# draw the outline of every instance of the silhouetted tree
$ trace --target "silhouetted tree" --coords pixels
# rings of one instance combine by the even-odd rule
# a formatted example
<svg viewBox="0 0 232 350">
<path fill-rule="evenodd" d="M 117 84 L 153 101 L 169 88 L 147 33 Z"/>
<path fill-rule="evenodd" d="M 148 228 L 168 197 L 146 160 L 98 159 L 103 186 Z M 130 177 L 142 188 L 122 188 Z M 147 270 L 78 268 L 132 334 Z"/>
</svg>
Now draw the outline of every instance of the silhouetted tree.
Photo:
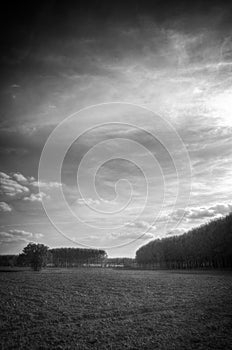
<svg viewBox="0 0 232 350">
<path fill-rule="evenodd" d="M 208 223 L 195 228 L 184 234 L 179 236 L 173 236 L 152 241 L 138 249 L 136 253 L 136 260 L 139 265 L 149 268 L 155 268 L 153 267 L 164 268 L 180 269 L 187 268 L 232 268 L 232 213 L 227 216 L 219 219 L 214 220 Z"/>
<path fill-rule="evenodd" d="M 48 247 L 42 244 L 30 243 L 23 249 L 23 253 L 19 255 L 19 258 L 24 266 L 25 265 L 29 264 L 35 271 L 39 271 L 42 267 L 46 266 L 46 263 L 48 255 Z"/>
</svg>

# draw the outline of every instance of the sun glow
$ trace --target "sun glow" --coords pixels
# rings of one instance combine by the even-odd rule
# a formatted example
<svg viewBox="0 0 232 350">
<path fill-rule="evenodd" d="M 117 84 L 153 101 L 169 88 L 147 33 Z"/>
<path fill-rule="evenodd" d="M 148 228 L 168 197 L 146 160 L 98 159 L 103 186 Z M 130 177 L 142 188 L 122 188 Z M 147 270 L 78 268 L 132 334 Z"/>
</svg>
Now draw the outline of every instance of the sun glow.
<svg viewBox="0 0 232 350">
<path fill-rule="evenodd" d="M 217 95 L 209 99 L 209 106 L 210 108 L 216 115 L 218 117 L 227 125 L 232 125 L 232 89 L 228 91 L 224 92 Z"/>
</svg>

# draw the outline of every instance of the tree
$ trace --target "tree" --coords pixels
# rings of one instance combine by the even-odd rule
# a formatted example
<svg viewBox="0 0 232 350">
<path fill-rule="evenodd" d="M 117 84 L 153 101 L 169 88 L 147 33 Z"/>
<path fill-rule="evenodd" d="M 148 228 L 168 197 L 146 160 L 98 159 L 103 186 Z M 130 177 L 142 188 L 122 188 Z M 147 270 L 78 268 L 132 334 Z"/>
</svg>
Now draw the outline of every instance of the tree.
<svg viewBox="0 0 232 350">
<path fill-rule="evenodd" d="M 152 266 L 160 268 L 162 267 L 174 269 L 191 268 L 232 268 L 232 213 L 231 213 L 225 217 L 219 218 L 202 225 L 194 228 L 182 235 L 162 238 L 151 241 L 147 244 L 139 248 L 136 253 L 136 262 L 140 265 L 148 268 Z"/>
<path fill-rule="evenodd" d="M 42 267 L 46 266 L 46 263 L 48 255 L 48 247 L 42 244 L 30 243 L 23 249 L 23 253 L 21 254 L 22 258 L 22 260 L 26 261 L 34 270 L 34 271 L 38 271 L 41 270 Z"/>
<path fill-rule="evenodd" d="M 56 267 L 70 267 L 86 265 L 95 264 L 99 264 L 103 265 L 107 255 L 105 251 L 104 250 L 94 249 L 72 248 L 68 248 L 62 247 L 64 248 L 54 248 L 49 251 L 51 255 L 50 260 Z"/>
</svg>

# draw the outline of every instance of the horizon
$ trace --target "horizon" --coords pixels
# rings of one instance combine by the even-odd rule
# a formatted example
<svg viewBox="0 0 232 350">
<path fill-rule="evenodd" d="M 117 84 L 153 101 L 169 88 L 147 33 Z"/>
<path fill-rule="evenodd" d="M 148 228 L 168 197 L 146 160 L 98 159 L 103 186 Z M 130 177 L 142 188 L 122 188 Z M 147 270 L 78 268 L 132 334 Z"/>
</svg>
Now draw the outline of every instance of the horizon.
<svg viewBox="0 0 232 350">
<path fill-rule="evenodd" d="M 213 222 L 215 221 L 222 220 L 232 214 L 232 213 L 230 213 L 223 216 L 209 220 L 198 226 L 194 227 L 188 231 L 184 232 L 180 234 L 176 235 L 175 234 L 162 237 L 161 239 L 159 238 L 155 238 L 151 240 L 151 241 L 162 240 L 166 238 L 177 237 L 182 236 L 189 233 L 193 231 L 201 228 L 207 225 L 209 225 Z M 94 248 L 71 246 L 54 246 L 52 247 L 48 247 L 47 246 L 48 250 L 59 249 L 67 249 L 71 248 L 78 249 L 92 249 L 101 250 L 101 248 Z M 136 255 L 132 257 L 124 256 L 115 256 L 113 257 L 108 255 L 106 251 L 107 257 L 105 258 L 110 259 L 136 259 Z M 17 255 L 21 253 L 22 253 L 22 251 L 17 254 L 1 254 L 1 256 L 8 255 Z M 28 241 L 28 243 L 36 243 L 37 244 L 38 242 L 31 241 L 31 242 Z M 151 242 L 149 241 L 140 247 L 142 247 L 148 243 Z M 43 242 L 39 242 L 39 244 L 43 244 Z"/>
</svg>

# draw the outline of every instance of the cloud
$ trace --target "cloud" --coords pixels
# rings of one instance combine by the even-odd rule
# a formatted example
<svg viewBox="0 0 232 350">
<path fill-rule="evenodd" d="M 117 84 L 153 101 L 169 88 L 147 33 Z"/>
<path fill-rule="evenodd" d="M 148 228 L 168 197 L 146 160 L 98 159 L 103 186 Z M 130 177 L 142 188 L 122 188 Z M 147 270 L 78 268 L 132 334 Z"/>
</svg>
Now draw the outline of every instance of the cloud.
<svg viewBox="0 0 232 350">
<path fill-rule="evenodd" d="M 91 198 L 85 198 L 87 199 L 81 198 L 77 200 L 77 203 L 80 205 L 99 205 L 100 203 L 100 201 L 99 200 L 95 200 Z"/>
<path fill-rule="evenodd" d="M 15 229 L 12 229 L 8 231 L 10 234 L 19 235 L 19 236 L 28 237 L 32 237 L 33 235 L 32 233 L 27 231 Z"/>
<path fill-rule="evenodd" d="M 61 186 L 62 186 L 62 184 L 57 182 L 46 182 L 32 181 L 34 182 L 30 182 L 32 183 L 30 184 L 36 188 L 44 188 L 48 189 L 57 188 Z"/>
<path fill-rule="evenodd" d="M 12 175 L 12 178 L 16 180 L 18 182 L 22 184 L 26 184 L 24 185 L 28 184 L 28 179 L 23 176 L 23 175 L 19 173 L 16 173 Z"/>
<path fill-rule="evenodd" d="M 0 234 L 0 243 L 18 243 L 23 242 L 28 243 L 34 239 L 38 240 L 45 236 L 41 233 L 32 233 L 27 231 L 15 229 L 10 229 L 12 230 L 5 231 L 1 231 Z"/>
<path fill-rule="evenodd" d="M 35 202 L 42 202 L 42 199 L 46 197 L 46 198 L 50 198 L 51 197 L 42 192 L 40 192 L 36 194 L 32 193 L 31 192 L 30 196 L 26 197 L 23 198 L 24 201 Z"/>
<path fill-rule="evenodd" d="M 12 207 L 8 204 L 4 202 L 0 202 L 0 212 L 11 212 L 12 211 Z"/>
<path fill-rule="evenodd" d="M 186 229 L 182 228 L 176 228 L 171 231 L 166 234 L 168 235 L 180 235 L 187 231 Z"/>
<path fill-rule="evenodd" d="M 174 11 L 178 16 L 172 14 L 172 6 L 157 7 L 157 13 L 147 12 L 128 21 L 113 20 L 106 32 L 104 19 L 96 22 L 88 13 L 88 22 L 84 15 L 79 22 L 72 12 L 58 23 L 58 28 L 67 28 L 62 33 L 62 37 L 53 35 L 49 19 L 43 26 L 50 26 L 47 31 L 38 29 L 39 40 L 45 45 L 33 45 L 33 49 L 24 61 L 17 57 L 26 49 L 12 50 L 5 59 L 7 66 L 11 63 L 11 78 L 8 82 L 9 91 L 3 86 L 5 101 L 2 114 L 9 117 L 9 105 L 11 118 L 4 117 L 0 142 L 6 152 L 3 164 L 10 165 L 13 169 L 32 169 L 36 172 L 42 148 L 51 130 L 70 110 L 74 111 L 88 105 L 104 101 L 128 101 L 144 105 L 167 117 L 176 125 L 191 154 L 196 182 L 194 207 L 174 213 L 177 215 L 186 214 L 187 220 L 199 220 L 221 215 L 229 210 L 227 205 L 208 205 L 215 201 L 220 202 L 228 199 L 231 192 L 231 174 L 228 174 L 231 161 L 231 132 L 226 124 L 217 132 L 221 122 L 215 113 L 227 120 L 227 124 L 231 124 L 230 110 L 231 104 L 230 74 L 229 67 L 224 64 L 228 59 L 223 56 L 221 44 L 225 41 L 226 33 L 221 32 L 223 27 L 223 16 L 227 17 L 230 11 L 201 11 L 189 5 L 184 6 L 185 10 L 180 10 L 183 4 Z M 35 179 L 28 179 L 26 170 L 18 174 L 0 176 L 5 182 L 0 188 L 4 196 L 0 200 L 9 205 L 14 199 L 23 208 L 29 211 L 32 203 L 39 205 L 43 194 L 38 194 L 39 186 Z M 146 135 L 138 133 L 129 136 L 153 150 L 155 147 L 163 170 L 170 164 L 164 151 L 157 149 L 158 145 Z M 140 183 L 140 174 L 122 164 L 111 163 L 107 164 L 105 177 L 111 185 L 118 176 L 131 170 L 133 177 L 137 174 Z M 41 193 L 47 193 L 60 184 L 43 182 L 40 186 Z M 147 222 L 133 224 L 126 222 L 127 231 L 147 228 Z M 228 156 L 228 165 L 224 164 L 219 168 L 216 159 L 224 159 Z M 225 198 L 217 196 L 215 182 Z M 87 204 L 100 204 L 93 198 L 87 199 Z M 108 192 L 114 194 L 109 185 L 104 194 L 108 198 Z M 118 135 L 127 136 L 126 130 L 118 130 Z M 113 136 L 113 131 L 105 130 L 106 137 Z M 42 66 L 41 73 L 32 67 Z M 136 11 L 128 5 L 128 13 Z M 29 153 L 13 154 L 14 150 Z M 95 140 L 89 138 L 87 144 L 97 140 L 97 134 Z M 209 172 L 213 169 L 213 176 L 209 179 Z M 185 207 L 184 201 L 179 205 Z M 6 128 L 14 128 L 13 132 Z M 16 98 L 11 100 L 13 93 Z M 56 110 L 50 106 L 57 106 Z M 80 201 L 79 205 L 85 204 Z M 201 189 L 199 183 L 203 184 Z"/>
<path fill-rule="evenodd" d="M 51 190 L 62 185 L 61 183 L 53 182 L 40 182 L 36 181 L 34 177 L 28 175 L 27 177 L 20 173 L 15 173 L 7 174 L 0 171 L 0 198 L 2 199 L 2 203 L 7 202 L 17 201 L 17 205 L 27 202 L 32 202 L 37 203 L 42 202 L 42 198 L 50 198 L 50 195 L 41 191 L 39 193 L 39 188 L 43 188 L 47 192 L 53 191 Z M 2 204 L 2 211 L 7 211 L 7 207 Z M 8 206 L 10 204 L 6 203 Z"/>
<path fill-rule="evenodd" d="M 173 220 L 174 219 L 178 219 L 182 216 L 187 219 L 196 219 L 213 218 L 221 215 L 225 215 L 231 212 L 232 210 L 232 204 L 230 203 L 219 203 L 209 206 L 195 207 L 184 209 L 179 209 L 175 211 L 172 215 Z"/>
<path fill-rule="evenodd" d="M 76 204 L 83 205 L 90 205 L 88 206 L 95 205 L 100 205 L 102 203 L 109 203 L 109 201 L 102 198 L 100 200 L 96 200 L 91 198 L 79 198 L 76 202 L 78 203 Z"/>
<path fill-rule="evenodd" d="M 29 194 L 30 190 L 25 186 L 22 185 L 8 175 L 4 173 L 0 173 L 0 197 L 6 200 L 18 199 L 23 197 Z"/>
<path fill-rule="evenodd" d="M 124 226 L 132 228 L 145 229 L 151 229 L 155 230 L 156 228 L 156 227 L 152 225 L 152 224 L 145 221 L 136 221 L 134 222 L 126 222 L 124 225 Z"/>
<path fill-rule="evenodd" d="M 10 177 L 10 176 L 2 172 L 0 172 L 0 180 L 1 178 L 4 179 L 9 179 Z"/>
<path fill-rule="evenodd" d="M 209 209 L 214 211 L 214 212 L 218 214 L 222 214 L 222 215 L 230 213 L 232 210 L 232 203 L 220 203 L 216 204 L 210 207 Z"/>
<path fill-rule="evenodd" d="M 142 240 L 153 239 L 154 237 L 154 235 L 150 233 L 146 233 L 142 235 L 139 234 L 135 232 L 114 232 L 110 234 L 110 238 L 121 240 L 126 240 L 130 239 L 131 240 L 135 240 L 137 239 Z"/>
<path fill-rule="evenodd" d="M 44 235 L 40 233 L 36 233 L 38 234 L 34 234 L 34 236 L 36 239 L 40 239 L 40 238 L 44 237 Z"/>
<path fill-rule="evenodd" d="M 0 242 L 3 243 L 11 243 L 24 242 L 28 242 L 31 237 L 32 239 L 33 235 L 31 232 L 29 232 L 22 230 L 12 229 L 14 230 L 10 230 L 7 232 L 3 232 L 5 231 L 0 232 Z"/>
</svg>

